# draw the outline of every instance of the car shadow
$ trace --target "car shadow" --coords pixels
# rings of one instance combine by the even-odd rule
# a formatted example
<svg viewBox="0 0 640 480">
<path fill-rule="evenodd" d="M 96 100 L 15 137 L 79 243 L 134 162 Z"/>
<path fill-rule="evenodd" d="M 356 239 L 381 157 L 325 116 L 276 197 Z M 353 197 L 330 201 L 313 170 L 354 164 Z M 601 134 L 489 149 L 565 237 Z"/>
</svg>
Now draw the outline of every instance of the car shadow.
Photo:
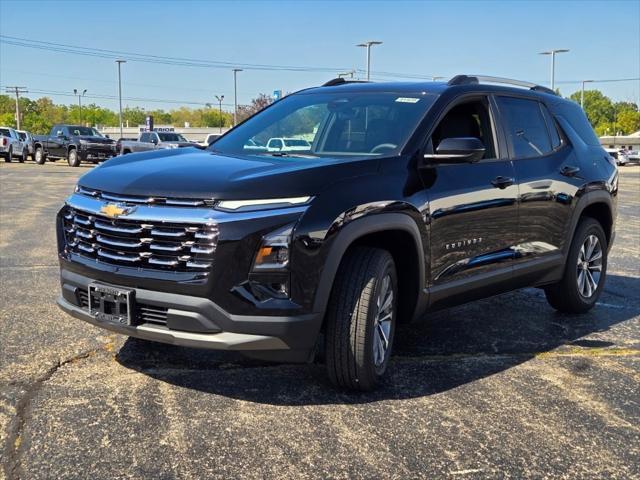
<svg viewBox="0 0 640 480">
<path fill-rule="evenodd" d="M 617 325 L 640 315 L 640 301 L 630 297 L 629 292 L 637 292 L 640 286 L 640 278 L 615 275 L 608 275 L 606 288 L 596 307 L 584 315 L 566 315 L 558 313 L 548 305 L 541 290 L 527 289 L 430 314 L 427 321 L 397 328 L 394 353 L 384 382 L 375 392 L 354 394 L 337 390 L 328 382 L 323 365 L 319 363 L 300 365 L 267 363 L 249 359 L 234 353 L 192 349 L 128 338 L 115 358 L 123 366 L 162 381 L 185 388 L 252 402 L 279 405 L 354 404 L 391 399 L 415 398 L 443 392 L 506 370 L 556 348 L 569 349 L 586 349 L 616 347 L 616 333 L 604 335 L 607 340 L 582 338 L 592 334 L 608 332 Z"/>
</svg>

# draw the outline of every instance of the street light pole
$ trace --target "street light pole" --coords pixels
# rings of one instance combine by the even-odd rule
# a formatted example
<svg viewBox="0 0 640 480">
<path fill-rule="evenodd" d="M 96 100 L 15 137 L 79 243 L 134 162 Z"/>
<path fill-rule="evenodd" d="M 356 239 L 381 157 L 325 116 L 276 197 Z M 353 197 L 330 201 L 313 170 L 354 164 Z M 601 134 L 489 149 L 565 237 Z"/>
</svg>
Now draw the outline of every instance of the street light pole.
<svg viewBox="0 0 640 480">
<path fill-rule="evenodd" d="M 242 71 L 244 70 L 237 68 L 232 69 L 234 76 L 234 128 L 237 123 L 237 73 Z"/>
<path fill-rule="evenodd" d="M 555 91 L 555 57 L 557 53 L 564 53 L 569 52 L 569 49 L 554 49 L 538 53 L 541 55 L 551 55 L 551 89 Z"/>
<path fill-rule="evenodd" d="M 582 83 L 581 96 L 581 100 L 580 105 L 581 103 L 581 107 L 584 111 L 584 99 L 585 87 L 585 83 L 590 83 L 595 82 L 592 80 L 584 80 L 580 83 Z"/>
<path fill-rule="evenodd" d="M 370 73 L 371 55 L 370 50 L 371 52 L 371 46 L 375 45 L 379 45 L 383 43 L 384 42 L 378 41 L 369 41 L 355 45 L 358 47 L 365 47 L 366 49 L 366 58 L 367 72 L 367 76 L 366 80 L 370 82 Z"/>
<path fill-rule="evenodd" d="M 79 90 L 75 89 L 73 90 L 74 94 L 78 96 L 78 100 L 80 119 L 80 123 L 83 124 L 82 105 L 81 101 L 81 97 L 85 95 L 88 89 L 84 89 L 81 94 L 80 92 L 79 94 Z"/>
<path fill-rule="evenodd" d="M 119 109 L 119 120 L 120 134 L 120 138 L 123 138 L 123 128 L 122 105 L 122 99 L 121 76 L 121 64 L 127 61 L 119 59 L 116 62 L 118 66 L 118 87 Z"/>
<path fill-rule="evenodd" d="M 224 95 L 219 96 L 215 94 L 215 97 L 217 100 L 219 104 L 219 115 L 220 119 L 219 126 L 219 133 L 222 133 L 223 120 L 222 113 L 222 103 L 224 99 Z"/>
</svg>

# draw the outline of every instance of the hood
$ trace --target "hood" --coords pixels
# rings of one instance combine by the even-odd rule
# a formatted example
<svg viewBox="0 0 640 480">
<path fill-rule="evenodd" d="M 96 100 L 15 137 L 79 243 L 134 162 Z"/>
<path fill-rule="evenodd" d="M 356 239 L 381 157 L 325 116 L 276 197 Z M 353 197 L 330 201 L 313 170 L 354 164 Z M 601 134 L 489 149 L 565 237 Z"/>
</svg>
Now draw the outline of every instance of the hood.
<svg viewBox="0 0 640 480">
<path fill-rule="evenodd" d="M 195 148 L 182 148 L 173 150 L 160 150 L 131 154 L 110 159 L 81 177 L 79 184 L 84 187 L 124 195 L 143 195 L 188 198 L 245 199 L 293 197 L 316 194 L 329 184 L 352 177 L 373 174 L 377 171 L 378 163 L 376 159 L 344 160 L 259 156 L 234 157 Z"/>
<path fill-rule="evenodd" d="M 101 143 L 108 144 L 115 143 L 115 140 L 108 138 L 96 136 L 77 136 L 76 138 L 89 142 L 94 143 Z"/>
</svg>

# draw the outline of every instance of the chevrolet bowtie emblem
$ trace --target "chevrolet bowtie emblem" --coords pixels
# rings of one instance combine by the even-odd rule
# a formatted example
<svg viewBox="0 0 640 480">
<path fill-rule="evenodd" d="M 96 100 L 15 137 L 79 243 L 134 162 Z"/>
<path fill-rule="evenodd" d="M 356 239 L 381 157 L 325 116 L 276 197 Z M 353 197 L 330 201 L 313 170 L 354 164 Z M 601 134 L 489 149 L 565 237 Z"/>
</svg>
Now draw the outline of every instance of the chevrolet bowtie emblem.
<svg viewBox="0 0 640 480">
<path fill-rule="evenodd" d="M 110 218 L 115 218 L 127 215 L 131 213 L 135 210 L 135 207 L 129 207 L 124 205 L 118 204 L 107 204 L 101 207 L 100 212 Z"/>
</svg>

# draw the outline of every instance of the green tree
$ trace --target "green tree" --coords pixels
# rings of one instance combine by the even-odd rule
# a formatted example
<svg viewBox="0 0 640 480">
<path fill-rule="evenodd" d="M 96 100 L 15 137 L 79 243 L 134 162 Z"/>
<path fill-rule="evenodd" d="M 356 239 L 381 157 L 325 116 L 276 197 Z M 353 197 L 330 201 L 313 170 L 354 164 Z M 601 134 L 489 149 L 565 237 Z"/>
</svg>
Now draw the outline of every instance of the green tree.
<svg viewBox="0 0 640 480">
<path fill-rule="evenodd" d="M 584 110 L 592 126 L 595 128 L 603 124 L 613 122 L 614 118 L 614 106 L 610 99 L 604 95 L 598 90 L 586 90 L 584 93 Z M 579 91 L 572 94 L 569 98 L 580 104 L 581 92 Z"/>
<path fill-rule="evenodd" d="M 616 120 L 616 124 L 617 130 L 621 132 L 624 136 L 635 132 L 640 130 L 640 114 L 637 110 L 627 109 L 617 114 Z"/>
</svg>

